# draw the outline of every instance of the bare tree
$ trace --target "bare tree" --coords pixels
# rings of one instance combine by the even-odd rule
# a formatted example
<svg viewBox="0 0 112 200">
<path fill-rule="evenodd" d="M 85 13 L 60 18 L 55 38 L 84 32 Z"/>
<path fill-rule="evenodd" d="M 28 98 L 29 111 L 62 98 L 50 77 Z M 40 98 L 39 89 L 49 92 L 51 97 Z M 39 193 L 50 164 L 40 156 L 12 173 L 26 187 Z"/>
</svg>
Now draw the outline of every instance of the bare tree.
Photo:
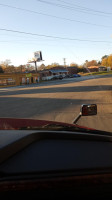
<svg viewBox="0 0 112 200">
<path fill-rule="evenodd" d="M 1 62 L 1 64 L 7 67 L 8 66 L 11 64 L 11 60 L 10 59 L 6 59 L 6 60 Z"/>
</svg>

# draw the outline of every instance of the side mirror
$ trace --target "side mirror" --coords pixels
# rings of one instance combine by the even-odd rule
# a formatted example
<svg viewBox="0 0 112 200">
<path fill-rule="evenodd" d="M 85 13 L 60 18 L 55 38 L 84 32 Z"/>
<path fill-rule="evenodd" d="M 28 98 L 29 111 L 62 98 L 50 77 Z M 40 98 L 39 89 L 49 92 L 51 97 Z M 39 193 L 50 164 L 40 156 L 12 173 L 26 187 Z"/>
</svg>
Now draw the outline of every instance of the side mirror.
<svg viewBox="0 0 112 200">
<path fill-rule="evenodd" d="M 73 123 L 76 124 L 77 122 L 81 117 L 82 116 L 88 116 L 97 115 L 97 105 L 95 104 L 86 104 L 88 105 L 84 104 L 81 106 L 81 109 L 79 115 L 74 119 Z"/>
<path fill-rule="evenodd" d="M 90 104 L 88 105 L 83 105 L 81 106 L 81 110 L 82 116 L 86 116 L 97 115 L 97 105 L 95 104 Z"/>
</svg>

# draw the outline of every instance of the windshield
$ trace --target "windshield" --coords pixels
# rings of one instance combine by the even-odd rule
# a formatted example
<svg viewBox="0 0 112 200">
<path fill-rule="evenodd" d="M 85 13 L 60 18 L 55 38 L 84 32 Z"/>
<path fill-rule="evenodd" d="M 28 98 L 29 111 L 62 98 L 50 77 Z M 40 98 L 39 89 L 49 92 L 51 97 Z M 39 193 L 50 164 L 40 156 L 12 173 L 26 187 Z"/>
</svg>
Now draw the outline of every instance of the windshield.
<svg viewBox="0 0 112 200">
<path fill-rule="evenodd" d="M 112 120 L 112 46 L 111 17 L 112 13 L 111 9 L 112 5 L 112 1 L 107 2 L 106 0 L 93 1 L 85 0 L 76 1 L 72 0 L 66 1 L 68 0 L 32 0 L 34 1 L 22 0 L 17 1 L 11 0 L 0 0 L 0 11 L 1 15 L 0 32 L 0 89 L 0 118 L 11 118 L 43 120 L 68 123 L 72 124 L 74 120 L 78 115 L 82 104 L 97 104 L 97 115 L 93 116 L 82 116 L 77 123 L 78 125 L 100 130 L 112 132 L 112 128 L 111 124 Z"/>
</svg>

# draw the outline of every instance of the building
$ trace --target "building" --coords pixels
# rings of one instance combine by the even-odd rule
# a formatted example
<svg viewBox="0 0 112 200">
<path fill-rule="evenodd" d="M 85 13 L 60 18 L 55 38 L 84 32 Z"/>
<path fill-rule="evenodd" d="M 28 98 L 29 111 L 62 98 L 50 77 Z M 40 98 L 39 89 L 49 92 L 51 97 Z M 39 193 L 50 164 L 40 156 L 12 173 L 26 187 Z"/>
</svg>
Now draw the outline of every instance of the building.
<svg viewBox="0 0 112 200">
<path fill-rule="evenodd" d="M 72 66 L 68 67 L 67 68 L 69 75 L 77 74 L 78 72 L 78 67 Z"/>
<path fill-rule="evenodd" d="M 107 68 L 104 66 L 99 66 L 99 71 L 107 71 Z"/>
<path fill-rule="evenodd" d="M 58 67 L 54 67 L 49 69 L 43 70 L 39 72 L 40 74 L 40 78 L 43 80 L 51 80 L 55 78 L 57 78 L 61 75 L 63 77 L 65 77 L 68 73 L 68 72 L 67 68 L 62 67 L 60 66 L 56 66 Z"/>
<path fill-rule="evenodd" d="M 88 68 L 88 72 L 98 72 L 99 70 L 99 66 L 89 66 Z"/>
<path fill-rule="evenodd" d="M 1 73 L 0 76 L 0 87 L 16 86 L 22 85 L 35 83 L 39 81 L 40 77 L 39 73 L 6 73 L 8 74 L 4 73 Z"/>
<path fill-rule="evenodd" d="M 103 66 L 92 66 L 88 67 L 88 70 L 91 72 L 98 72 L 107 71 L 107 67 Z"/>
</svg>

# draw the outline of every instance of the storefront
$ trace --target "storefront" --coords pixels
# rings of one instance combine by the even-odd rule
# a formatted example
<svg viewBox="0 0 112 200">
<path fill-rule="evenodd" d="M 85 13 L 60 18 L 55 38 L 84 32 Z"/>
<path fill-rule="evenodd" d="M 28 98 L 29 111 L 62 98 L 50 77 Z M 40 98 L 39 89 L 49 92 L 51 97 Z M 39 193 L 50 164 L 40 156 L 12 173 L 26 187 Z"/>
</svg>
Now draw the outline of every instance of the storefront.
<svg viewBox="0 0 112 200">
<path fill-rule="evenodd" d="M 5 86 L 12 85 L 16 85 L 16 83 L 14 79 L 12 78 L 4 78 L 6 77 L 0 79 L 0 86 Z"/>
<path fill-rule="evenodd" d="M 38 83 L 39 81 L 37 80 L 40 80 L 40 77 L 38 73 L 27 73 L 15 74 L 11 73 L 13 74 L 0 74 L 0 87 L 16 86 L 28 84 Z"/>
</svg>

